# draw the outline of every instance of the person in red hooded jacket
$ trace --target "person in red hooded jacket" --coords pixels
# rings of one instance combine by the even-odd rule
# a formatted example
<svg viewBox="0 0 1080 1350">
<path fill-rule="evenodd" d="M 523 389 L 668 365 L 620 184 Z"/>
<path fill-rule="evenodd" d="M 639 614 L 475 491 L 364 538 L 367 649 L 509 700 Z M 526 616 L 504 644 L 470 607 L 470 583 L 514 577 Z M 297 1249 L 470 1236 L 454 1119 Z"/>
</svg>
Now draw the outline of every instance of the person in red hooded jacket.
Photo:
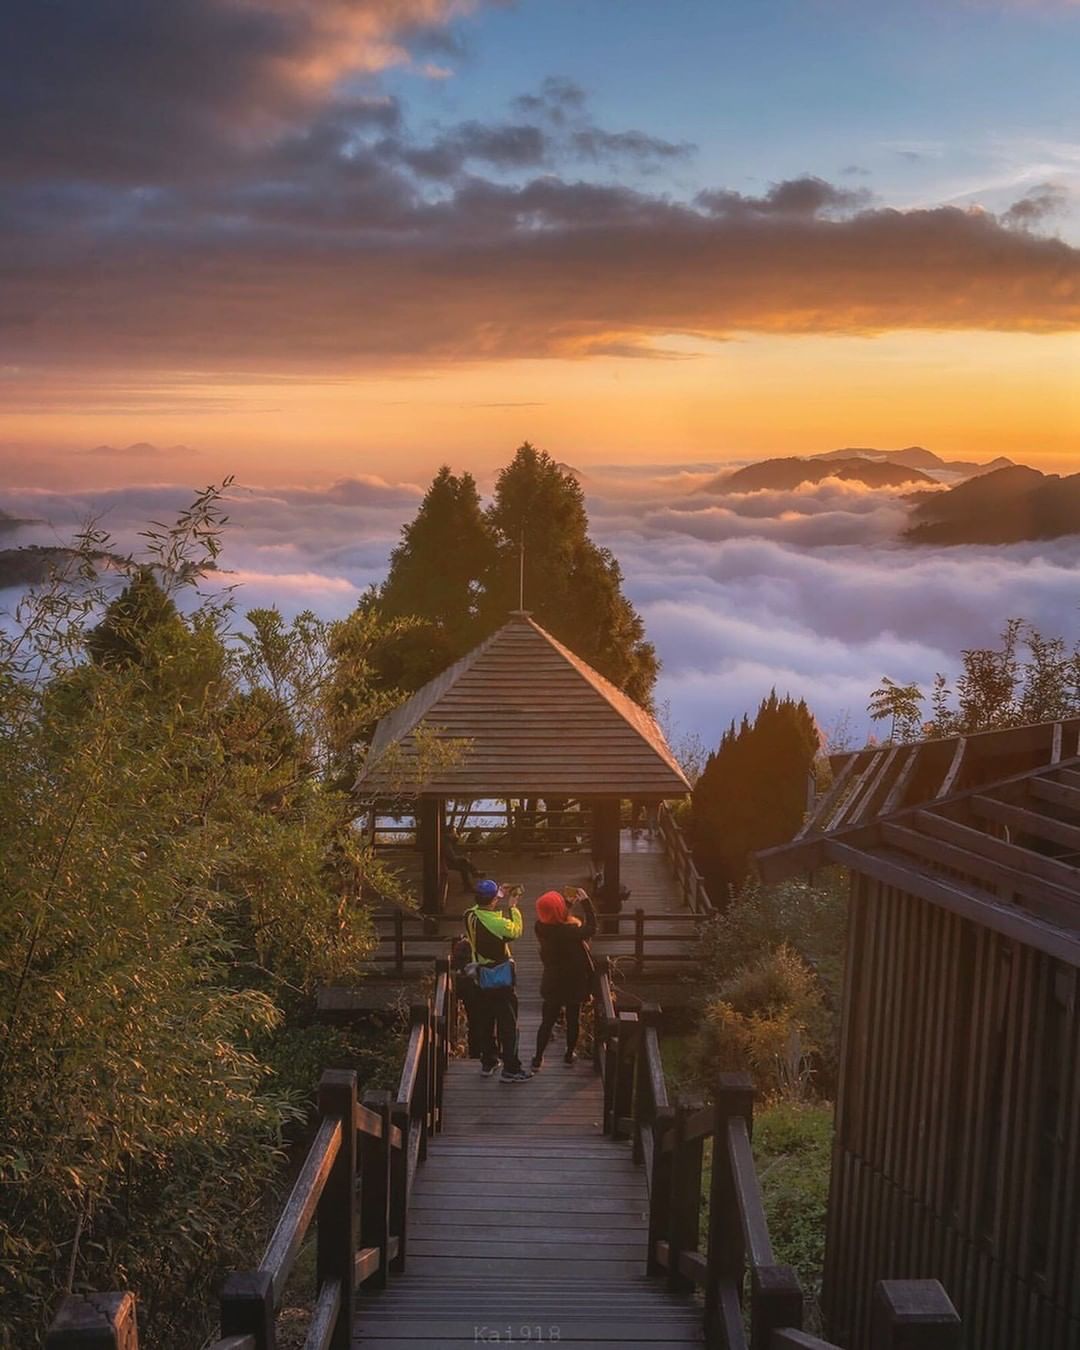
<svg viewBox="0 0 1080 1350">
<path fill-rule="evenodd" d="M 560 1013 L 566 1009 L 566 1050 L 564 1058 L 567 1066 L 574 1063 L 580 1024 L 580 1008 L 591 994 L 594 968 L 588 944 L 597 929 L 596 915 L 591 901 L 584 891 L 568 891 L 567 897 L 555 891 L 548 891 L 536 901 L 537 919 L 534 930 L 538 939 L 543 969 L 541 984 L 542 1018 L 537 1035 L 536 1050 L 532 1065 L 534 1071 L 541 1069 L 545 1052 Z M 583 912 L 583 919 L 570 913 L 570 907 L 579 899 Z"/>
</svg>

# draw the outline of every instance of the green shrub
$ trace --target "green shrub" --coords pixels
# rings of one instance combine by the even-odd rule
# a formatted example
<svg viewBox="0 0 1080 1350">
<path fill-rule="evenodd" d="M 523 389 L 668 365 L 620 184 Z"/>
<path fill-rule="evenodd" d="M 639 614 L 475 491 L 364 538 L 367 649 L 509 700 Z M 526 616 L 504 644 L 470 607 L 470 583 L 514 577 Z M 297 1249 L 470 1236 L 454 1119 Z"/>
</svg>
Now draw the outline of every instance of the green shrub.
<svg viewBox="0 0 1080 1350">
<path fill-rule="evenodd" d="M 276 1090 L 289 1100 L 299 1104 L 312 1103 L 321 1073 L 328 1069 L 351 1069 L 357 1071 L 359 1091 L 396 1088 L 400 1074 L 407 1038 L 403 1018 L 391 1014 L 370 1019 L 358 1026 L 335 1026 L 320 1024 L 287 1027 L 265 1047 L 264 1057 L 271 1071 Z"/>
<path fill-rule="evenodd" d="M 775 994 L 762 986 L 763 972 L 752 978 L 745 975 L 783 947 L 793 952 L 810 975 L 816 993 L 812 999 L 800 996 L 802 1053 L 812 1070 L 812 1089 L 820 1095 L 830 1097 L 835 1090 L 847 914 L 847 892 L 844 874 L 834 870 L 817 886 L 798 879 L 768 886 L 750 882 L 724 912 L 702 926 L 702 1016 L 708 1021 L 707 1009 L 721 1001 L 744 999 L 739 1011 L 749 1013 L 775 1004 Z M 755 1072 L 755 1060 L 748 1055 L 730 1062 L 728 1067 Z M 779 1038 L 790 1043 L 790 1034 Z M 775 1088 L 762 1082 L 768 1092 Z"/>
<path fill-rule="evenodd" d="M 767 1107 L 755 1117 L 753 1148 L 776 1260 L 792 1266 L 797 1272 L 807 1300 L 808 1329 L 821 1326 L 819 1304 L 824 1253 L 833 1128 L 833 1110 L 830 1104 L 812 1105 L 784 1102 Z"/>
<path fill-rule="evenodd" d="M 706 1086 L 714 1081 L 718 1073 L 749 1070 L 760 1090 L 769 1096 L 804 1098 L 809 1090 L 809 1058 L 817 1048 L 816 1038 L 826 1021 L 820 984 L 799 956 L 787 945 L 783 945 L 736 972 L 719 986 L 716 997 L 706 1005 L 692 1058 L 699 1078 Z"/>
</svg>

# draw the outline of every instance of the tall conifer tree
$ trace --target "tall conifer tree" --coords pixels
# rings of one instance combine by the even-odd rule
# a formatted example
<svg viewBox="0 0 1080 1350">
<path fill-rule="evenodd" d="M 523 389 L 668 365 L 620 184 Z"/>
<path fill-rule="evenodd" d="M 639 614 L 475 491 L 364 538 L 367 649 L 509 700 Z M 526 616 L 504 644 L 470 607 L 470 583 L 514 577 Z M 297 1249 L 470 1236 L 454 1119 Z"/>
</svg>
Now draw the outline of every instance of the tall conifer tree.
<svg viewBox="0 0 1080 1350">
<path fill-rule="evenodd" d="M 805 701 L 778 697 L 774 689 L 759 707 L 753 723 L 745 716 L 737 730 L 734 721 L 724 734 L 717 751 L 710 755 L 692 794 L 692 834 L 695 859 L 714 903 L 722 904 L 745 881 L 753 852 L 786 842 L 797 832 L 806 810 L 808 778 L 821 738 Z"/>
</svg>

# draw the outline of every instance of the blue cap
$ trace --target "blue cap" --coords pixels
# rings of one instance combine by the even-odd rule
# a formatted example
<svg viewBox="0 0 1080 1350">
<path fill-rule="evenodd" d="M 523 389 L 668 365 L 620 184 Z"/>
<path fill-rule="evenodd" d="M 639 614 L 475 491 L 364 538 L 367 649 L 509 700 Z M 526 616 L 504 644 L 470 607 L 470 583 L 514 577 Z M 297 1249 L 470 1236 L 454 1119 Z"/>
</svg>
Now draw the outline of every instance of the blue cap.
<svg viewBox="0 0 1080 1350">
<path fill-rule="evenodd" d="M 500 888 L 496 881 L 489 879 L 484 879 L 477 882 L 475 886 L 475 894 L 478 898 L 488 900 L 492 899 L 498 896 Z"/>
</svg>

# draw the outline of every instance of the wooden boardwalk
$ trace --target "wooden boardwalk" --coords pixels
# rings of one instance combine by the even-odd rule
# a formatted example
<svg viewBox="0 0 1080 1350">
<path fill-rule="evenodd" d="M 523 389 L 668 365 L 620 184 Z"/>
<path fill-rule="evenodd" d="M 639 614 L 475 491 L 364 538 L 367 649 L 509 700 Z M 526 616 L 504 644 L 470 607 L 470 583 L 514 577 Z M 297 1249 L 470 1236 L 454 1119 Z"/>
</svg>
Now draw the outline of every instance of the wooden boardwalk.
<svg viewBox="0 0 1080 1350">
<path fill-rule="evenodd" d="M 628 964 L 634 953 L 632 912 L 640 907 L 650 915 L 648 961 L 650 972 L 679 975 L 686 969 L 682 961 L 665 961 L 665 957 L 680 958 L 694 951 L 695 935 L 680 890 L 658 836 L 642 830 L 634 834 L 624 829 L 621 836 L 621 875 L 630 893 L 618 935 L 599 934 L 593 944 L 594 955 L 609 957 Z M 534 945 L 532 930 L 535 898 L 545 890 L 588 883 L 591 862 L 587 852 L 560 852 L 547 855 L 501 851 L 478 851 L 472 856 L 477 865 L 502 882 L 518 882 L 525 886 L 524 910 L 526 921 L 525 947 Z M 413 970 L 428 972 L 434 958 L 446 955 L 448 937 L 462 930 L 461 915 L 472 902 L 470 894 L 464 893 L 456 873 L 451 873 L 446 912 L 434 922 L 434 931 L 423 937 L 419 914 L 406 915 L 408 953 Z M 399 856 L 386 858 L 414 893 L 419 893 L 419 857 L 404 850 Z M 380 939 L 380 954 L 386 970 L 393 950 L 392 912 L 384 911 L 375 920 Z M 652 935 L 664 934 L 671 941 L 655 942 Z M 672 914 L 670 923 L 654 917 L 663 914 Z"/>
<path fill-rule="evenodd" d="M 541 1072 L 524 1084 L 507 1084 L 481 1076 L 476 1061 L 454 1060 L 444 1086 L 445 1131 L 430 1138 L 428 1158 L 418 1169 L 410 1203 L 407 1270 L 383 1292 L 361 1298 L 355 1346 L 373 1350 L 433 1350 L 489 1343 L 559 1344 L 577 1350 L 628 1345 L 676 1346 L 702 1344 L 700 1304 L 667 1295 L 663 1281 L 645 1278 L 648 1202 L 644 1169 L 632 1163 L 629 1145 L 604 1138 L 602 1083 L 587 1055 L 570 1068 L 564 1064 L 562 1032 L 557 1030 Z M 531 1061 L 540 1014 L 540 964 L 532 926 L 533 901 L 543 889 L 568 883 L 582 867 L 578 854 L 552 858 L 500 858 L 498 880 L 525 885 L 526 932 L 515 946 L 520 1008 L 520 1057 Z M 664 858 L 643 848 L 623 863 L 642 864 L 626 882 L 633 887 L 652 872 L 658 877 L 656 898 L 640 902 L 658 906 Z"/>
</svg>

